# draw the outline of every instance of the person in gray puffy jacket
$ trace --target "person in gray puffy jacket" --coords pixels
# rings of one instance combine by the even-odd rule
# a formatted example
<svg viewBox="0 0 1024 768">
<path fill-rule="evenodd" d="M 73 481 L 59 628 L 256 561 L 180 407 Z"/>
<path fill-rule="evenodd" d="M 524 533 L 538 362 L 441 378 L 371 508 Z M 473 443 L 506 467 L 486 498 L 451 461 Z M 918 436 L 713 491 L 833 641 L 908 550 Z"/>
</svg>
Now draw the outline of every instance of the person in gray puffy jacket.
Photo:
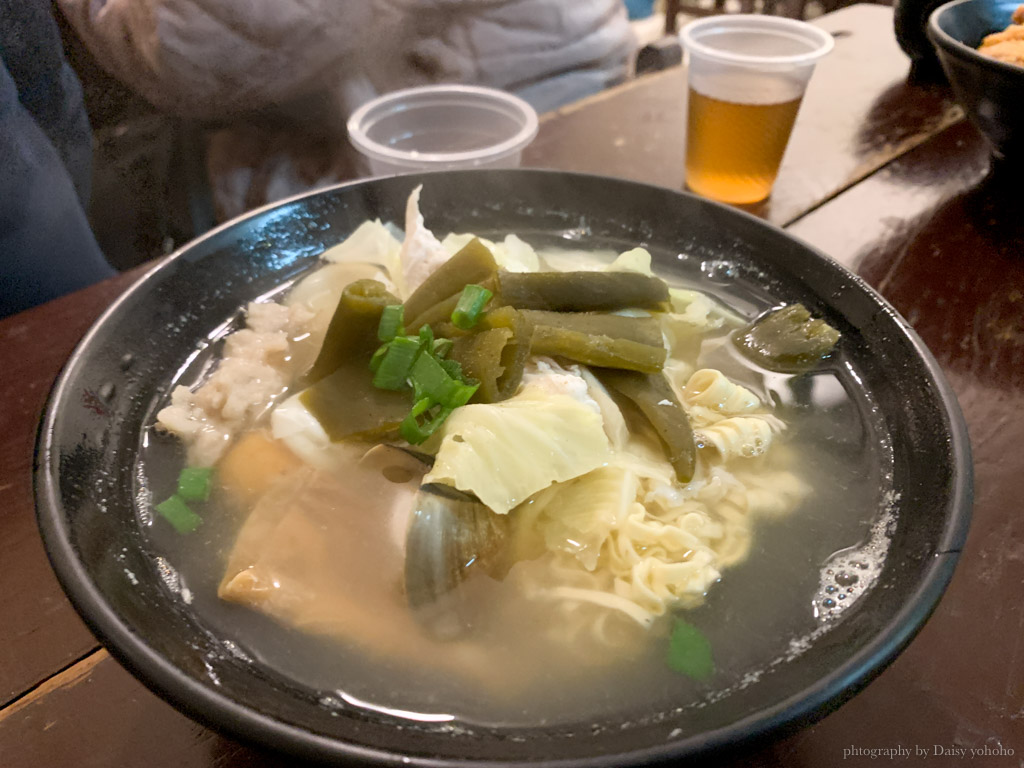
<svg viewBox="0 0 1024 768">
<path fill-rule="evenodd" d="M 624 80 L 628 75 L 634 44 L 622 0 L 58 0 L 64 14 L 101 64 L 155 105 L 173 115 L 204 120 L 224 120 L 240 114 L 269 109 L 296 115 L 312 111 L 340 122 L 360 103 L 377 94 L 413 85 L 442 82 L 476 83 L 513 91 L 531 102 L 538 111 L 546 111 Z"/>
</svg>

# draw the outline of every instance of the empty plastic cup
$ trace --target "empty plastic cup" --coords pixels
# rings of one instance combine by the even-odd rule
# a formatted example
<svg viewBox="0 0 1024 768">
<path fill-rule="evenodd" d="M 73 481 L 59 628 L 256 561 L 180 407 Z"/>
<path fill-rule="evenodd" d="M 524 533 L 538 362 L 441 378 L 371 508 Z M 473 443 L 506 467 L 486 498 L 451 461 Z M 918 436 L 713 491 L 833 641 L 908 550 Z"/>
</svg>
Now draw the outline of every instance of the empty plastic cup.
<svg viewBox="0 0 1024 768">
<path fill-rule="evenodd" d="M 681 42 L 687 54 L 689 87 L 686 150 L 686 184 L 691 190 L 710 198 L 729 203 L 753 203 L 764 199 L 770 194 L 806 88 L 816 63 L 835 45 L 830 34 L 812 25 L 791 19 L 753 15 L 714 16 L 689 23 L 681 32 Z"/>
<path fill-rule="evenodd" d="M 522 151 L 536 136 L 539 120 L 534 109 L 522 99 L 502 91 L 483 87 L 460 85 L 435 85 L 395 91 L 367 103 L 354 112 L 348 122 L 350 142 L 368 159 L 371 175 L 387 175 L 424 170 L 519 167 Z"/>
</svg>

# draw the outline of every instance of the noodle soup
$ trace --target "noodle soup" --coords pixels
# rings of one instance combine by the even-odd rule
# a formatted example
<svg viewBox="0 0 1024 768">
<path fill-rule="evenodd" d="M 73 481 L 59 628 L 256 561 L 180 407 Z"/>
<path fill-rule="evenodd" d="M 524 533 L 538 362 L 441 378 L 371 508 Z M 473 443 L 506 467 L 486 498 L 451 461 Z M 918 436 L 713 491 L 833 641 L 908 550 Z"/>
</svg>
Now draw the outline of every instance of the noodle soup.
<svg viewBox="0 0 1024 768">
<path fill-rule="evenodd" d="M 672 290 L 669 310 L 620 309 L 618 317 L 656 317 L 667 352 L 660 372 L 693 428 L 694 474 L 684 483 L 656 424 L 597 367 L 560 355 L 531 354 L 515 392 L 501 401 L 460 405 L 419 448 L 392 435 L 379 440 L 329 440 L 300 393 L 307 388 L 343 283 L 393 276 L 380 266 L 392 246 L 373 228 L 360 230 L 321 270 L 271 298 L 288 312 L 249 307 L 244 332 L 197 356 L 174 383 L 185 386 L 146 436 L 138 461 L 156 502 L 169 493 L 182 464 L 215 466 L 210 501 L 190 503 L 203 522 L 181 535 L 158 514 L 150 529 L 156 546 L 186 585 L 192 607 L 212 630 L 258 662 L 318 692 L 323 707 L 357 706 L 419 721 L 527 725 L 610 718 L 619 712 L 693 706 L 751 681 L 790 654 L 868 587 L 884 551 L 845 557 L 843 571 L 829 566 L 832 554 L 864 542 L 885 508 L 892 460 L 872 402 L 856 387 L 840 353 L 801 374 L 765 371 L 743 356 L 733 341 L 737 332 L 774 303 L 754 285 L 720 285 L 696 275 L 662 275 Z M 450 512 L 481 501 L 500 521 L 500 557 L 486 541 L 474 563 L 454 558 L 464 573 L 451 588 L 439 589 L 429 574 L 410 588 L 411 510 Z M 506 268 L 535 266 L 566 272 L 645 271 L 641 253 L 561 252 L 508 237 L 491 245 Z M 412 205 L 404 242 L 427 238 Z M 456 237 L 441 242 L 442 264 L 471 241 Z M 429 582 L 436 598 L 411 607 L 410 592 Z M 423 497 L 423 485 L 452 486 L 462 495 Z M 450 556 L 428 548 L 417 550 L 426 563 Z M 287 326 L 297 313 L 308 325 Z"/>
</svg>

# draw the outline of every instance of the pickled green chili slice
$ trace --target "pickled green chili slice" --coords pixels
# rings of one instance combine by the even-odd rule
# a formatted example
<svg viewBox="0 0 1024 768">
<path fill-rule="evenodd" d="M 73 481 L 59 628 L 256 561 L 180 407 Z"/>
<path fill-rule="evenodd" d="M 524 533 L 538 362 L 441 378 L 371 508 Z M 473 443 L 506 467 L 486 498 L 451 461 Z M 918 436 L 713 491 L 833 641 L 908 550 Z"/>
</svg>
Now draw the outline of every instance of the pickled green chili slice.
<svg viewBox="0 0 1024 768">
<path fill-rule="evenodd" d="M 662 371 L 667 355 L 667 349 L 602 335 L 593 335 L 565 329 L 542 325 L 534 327 L 530 349 L 533 354 L 565 357 L 589 365 L 650 373 Z"/>
<path fill-rule="evenodd" d="M 740 352 L 763 368 L 782 373 L 802 373 L 813 368 L 822 357 L 827 357 L 835 348 L 841 333 L 820 319 L 814 318 L 803 304 L 789 304 L 765 315 L 746 328 L 737 332 L 733 339 Z"/>
<path fill-rule="evenodd" d="M 362 279 L 349 284 L 344 290 L 330 322 L 319 355 L 305 378 L 306 384 L 313 384 L 331 374 L 343 365 L 357 360 L 363 363 L 370 358 L 377 346 L 377 333 L 385 307 L 399 303 L 398 299 L 389 293 L 383 283 L 374 280 Z"/>
<path fill-rule="evenodd" d="M 520 316 L 532 328 L 531 353 L 541 355 L 560 356 L 595 366 L 650 372 L 661 371 L 667 356 L 660 323 L 653 317 L 627 317 L 604 313 L 551 312 L 536 310 L 520 310 Z"/>
<path fill-rule="evenodd" d="M 659 320 L 654 317 L 629 317 L 605 313 L 579 312 L 552 312 L 536 310 L 520 310 L 522 317 L 532 326 L 548 326 L 598 336 L 608 336 L 614 338 L 627 340 L 650 346 L 664 347 L 662 326 Z"/>
<path fill-rule="evenodd" d="M 809 311 L 801 304 L 792 304 L 773 311 L 757 320 L 745 329 L 739 331 L 732 337 L 738 349 L 751 361 L 769 370 L 787 373 L 800 373 L 809 370 L 831 353 L 840 337 L 840 333 L 822 320 L 812 318 Z"/>
<path fill-rule="evenodd" d="M 451 320 L 455 327 L 464 330 L 470 330 L 476 325 L 487 303 L 493 296 L 493 292 L 478 284 L 466 284 L 451 315 Z"/>
<path fill-rule="evenodd" d="M 530 355 L 533 327 L 523 313 L 508 307 L 502 307 L 487 314 L 482 322 L 489 328 L 507 328 L 513 332 L 502 350 L 499 362 L 502 370 L 496 380 L 497 394 L 497 401 L 507 399 L 513 396 L 519 388 Z"/>
<path fill-rule="evenodd" d="M 459 362 L 467 375 L 480 382 L 477 398 L 480 402 L 489 403 L 499 402 L 512 396 L 519 387 L 530 351 L 531 328 L 521 313 L 510 307 L 502 307 L 484 314 L 479 324 L 481 329 L 478 333 L 462 337 L 455 341 L 452 353 L 453 361 Z"/>
<path fill-rule="evenodd" d="M 453 352 L 453 360 L 458 361 L 465 372 L 480 382 L 478 401 L 486 403 L 493 403 L 504 399 L 499 392 L 498 381 L 506 369 L 502 364 L 502 354 L 512 338 L 513 332 L 507 328 L 493 328 L 456 340 Z"/>
<path fill-rule="evenodd" d="M 502 306 L 490 310 L 483 315 L 480 322 L 480 329 L 505 328 L 515 330 L 521 327 L 525 320 L 527 314 L 509 306 Z"/>
<path fill-rule="evenodd" d="M 408 396 L 405 392 L 374 387 L 364 365 L 345 365 L 302 392 L 299 396 L 300 401 L 317 419 L 333 443 L 348 440 L 372 440 L 383 439 L 396 433 L 409 410 Z"/>
<path fill-rule="evenodd" d="M 479 239 L 475 238 L 427 277 L 405 302 L 405 317 L 413 320 L 409 327 L 417 328 L 426 323 L 432 323 L 443 319 L 447 320 L 454 309 L 463 290 L 467 284 L 484 284 L 486 280 L 493 278 L 497 271 L 497 265 L 489 249 Z M 434 319 L 424 320 L 422 316 L 429 310 L 442 302 L 449 302 L 450 306 L 446 313 Z"/>
<path fill-rule="evenodd" d="M 634 404 L 655 430 L 663 446 L 668 460 L 673 467 L 680 482 L 687 483 L 693 478 L 696 460 L 696 445 L 688 416 L 678 401 L 674 392 L 662 374 L 645 374 L 629 371 L 605 369 L 594 369 L 593 373 L 605 386 L 621 395 Z"/>
<path fill-rule="evenodd" d="M 499 271 L 498 276 L 498 294 L 502 303 L 521 309 L 529 309 L 568 312 L 612 311 L 630 308 L 659 310 L 668 307 L 669 295 L 667 284 L 658 278 L 631 272 L 595 272 L 589 271 L 517 273 Z"/>
<path fill-rule="evenodd" d="M 181 470 L 178 478 L 176 495 L 187 501 L 207 501 L 212 491 L 214 471 L 212 467 L 186 467 Z"/>
<path fill-rule="evenodd" d="M 414 318 L 414 323 L 410 327 L 419 327 L 426 325 L 436 328 L 441 335 L 448 336 L 458 335 L 463 332 L 451 323 L 451 316 L 457 305 L 461 294 L 455 294 L 430 307 L 425 311 Z"/>
<path fill-rule="evenodd" d="M 155 510 L 181 534 L 189 533 L 197 529 L 202 522 L 202 518 L 192 510 L 179 495 L 172 495 L 171 497 L 155 506 Z"/>
<path fill-rule="evenodd" d="M 400 304 L 393 304 L 387 306 L 383 309 L 378 327 L 378 339 L 383 342 L 391 341 L 397 336 L 404 335 L 405 331 L 403 326 L 404 318 L 404 307 Z"/>
</svg>

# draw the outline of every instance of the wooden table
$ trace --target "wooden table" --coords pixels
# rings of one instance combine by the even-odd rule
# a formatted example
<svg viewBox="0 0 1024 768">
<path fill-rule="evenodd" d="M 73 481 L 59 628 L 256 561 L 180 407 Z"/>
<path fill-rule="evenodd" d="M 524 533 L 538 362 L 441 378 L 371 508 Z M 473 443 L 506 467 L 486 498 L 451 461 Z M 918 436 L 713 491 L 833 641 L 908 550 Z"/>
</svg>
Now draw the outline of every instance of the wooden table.
<svg viewBox="0 0 1024 768">
<path fill-rule="evenodd" d="M 985 766 L 1024 766 L 1024 513 L 1024 227 L 1019 186 L 990 172 L 986 147 L 941 86 L 907 83 L 909 63 L 894 45 L 891 10 L 865 4 L 827 16 L 817 22 L 837 37 L 835 53 L 821 64 L 810 86 L 774 196 L 753 211 L 808 241 L 869 280 L 910 320 L 940 362 L 960 398 L 973 442 L 977 490 L 971 534 L 952 584 L 932 619 L 905 653 L 859 696 L 817 724 L 728 764 L 750 766 L 877 765 L 868 757 L 844 757 L 844 749 L 897 747 L 927 750 L 929 765 L 960 765 L 961 759 L 934 755 L 936 745 L 1014 750 L 1013 757 L 976 757 Z M 64 599 L 46 560 L 35 525 L 30 474 L 36 425 L 48 388 L 74 345 L 91 322 L 137 275 L 128 274 L 0 322 L 0 586 L 0 767 L 9 768 L 60 766 L 230 767 L 290 765 L 288 760 L 251 750 L 197 725 L 148 692 L 102 650 Z M 526 155 L 526 164 L 619 175 L 680 189 L 683 175 L 684 73 L 671 69 L 544 116 L 540 133 Z"/>
</svg>

